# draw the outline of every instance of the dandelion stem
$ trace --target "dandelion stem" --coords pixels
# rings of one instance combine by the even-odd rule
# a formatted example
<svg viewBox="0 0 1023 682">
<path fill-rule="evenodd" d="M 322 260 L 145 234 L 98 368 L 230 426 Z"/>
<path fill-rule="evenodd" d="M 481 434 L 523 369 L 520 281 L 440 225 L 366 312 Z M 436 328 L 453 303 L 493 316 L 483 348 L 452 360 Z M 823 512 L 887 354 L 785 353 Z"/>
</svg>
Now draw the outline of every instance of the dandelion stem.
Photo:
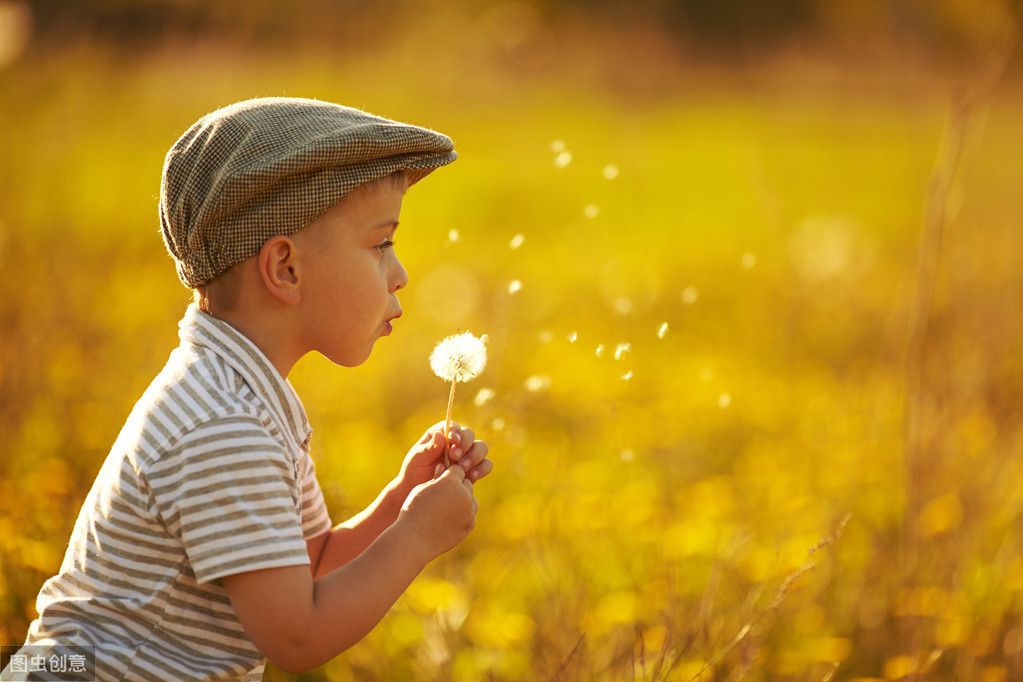
<svg viewBox="0 0 1023 682">
<path fill-rule="evenodd" d="M 444 435 L 446 443 L 443 458 L 445 468 L 450 467 L 450 460 L 448 452 L 450 448 L 450 430 L 453 405 L 457 381 L 457 378 L 453 378 L 451 384 L 451 389 L 449 395 Z"/>
</svg>

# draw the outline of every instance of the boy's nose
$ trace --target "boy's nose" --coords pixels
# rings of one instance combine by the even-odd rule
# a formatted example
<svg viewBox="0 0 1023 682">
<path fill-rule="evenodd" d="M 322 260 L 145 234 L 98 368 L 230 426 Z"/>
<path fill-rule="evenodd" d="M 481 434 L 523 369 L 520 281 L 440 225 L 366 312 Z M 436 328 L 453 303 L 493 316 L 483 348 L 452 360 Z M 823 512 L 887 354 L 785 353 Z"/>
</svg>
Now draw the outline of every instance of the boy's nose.
<svg viewBox="0 0 1023 682">
<path fill-rule="evenodd" d="M 395 258 L 390 281 L 392 293 L 405 287 L 408 282 L 408 275 L 406 270 L 397 258 Z"/>
</svg>

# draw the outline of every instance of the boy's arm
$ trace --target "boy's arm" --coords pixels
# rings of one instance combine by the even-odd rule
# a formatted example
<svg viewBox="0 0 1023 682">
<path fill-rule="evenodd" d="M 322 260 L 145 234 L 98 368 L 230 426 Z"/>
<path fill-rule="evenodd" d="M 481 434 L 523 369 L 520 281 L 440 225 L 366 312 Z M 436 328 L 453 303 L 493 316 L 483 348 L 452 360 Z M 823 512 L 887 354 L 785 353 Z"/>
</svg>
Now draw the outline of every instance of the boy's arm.
<svg viewBox="0 0 1023 682">
<path fill-rule="evenodd" d="M 428 430 L 407 455 L 400 474 L 389 484 L 366 510 L 330 530 L 308 541 L 307 547 L 311 563 L 310 568 L 314 579 L 324 576 L 358 556 L 370 546 L 372 542 L 394 523 L 405 501 L 414 487 L 429 480 L 447 445 L 443 435 L 443 424 L 438 424 Z M 468 480 L 475 482 L 492 471 L 492 462 L 485 458 L 489 451 L 485 443 L 475 440 L 475 434 L 471 429 L 452 424 L 451 436 L 453 445 L 450 456 L 466 473 Z"/>
<path fill-rule="evenodd" d="M 263 655 L 284 671 L 301 672 L 322 664 L 362 639 L 380 620 L 426 564 L 461 541 L 473 527 L 476 510 L 471 484 L 460 467 L 452 467 L 438 478 L 415 488 L 399 512 L 398 519 L 381 533 L 362 553 L 335 571 L 315 581 L 306 565 L 259 570 L 223 577 L 223 584 L 247 634 Z"/>
</svg>

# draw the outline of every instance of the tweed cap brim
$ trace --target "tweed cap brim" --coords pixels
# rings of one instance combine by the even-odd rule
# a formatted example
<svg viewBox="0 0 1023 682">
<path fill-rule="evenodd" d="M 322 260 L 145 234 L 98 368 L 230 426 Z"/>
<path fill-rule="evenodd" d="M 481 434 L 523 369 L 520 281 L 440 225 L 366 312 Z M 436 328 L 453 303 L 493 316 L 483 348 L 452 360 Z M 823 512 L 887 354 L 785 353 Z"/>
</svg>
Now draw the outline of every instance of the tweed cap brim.
<svg viewBox="0 0 1023 682">
<path fill-rule="evenodd" d="M 355 109 L 317 100 L 294 98 L 261 98 L 240 102 L 208 114 L 191 126 L 166 154 L 161 187 L 160 216 L 165 245 L 176 262 L 179 279 L 192 289 L 206 283 L 233 265 L 255 255 L 270 236 L 291 234 L 318 218 L 359 185 L 404 169 L 410 186 L 458 157 L 449 138 L 435 131 L 382 118 Z"/>
</svg>

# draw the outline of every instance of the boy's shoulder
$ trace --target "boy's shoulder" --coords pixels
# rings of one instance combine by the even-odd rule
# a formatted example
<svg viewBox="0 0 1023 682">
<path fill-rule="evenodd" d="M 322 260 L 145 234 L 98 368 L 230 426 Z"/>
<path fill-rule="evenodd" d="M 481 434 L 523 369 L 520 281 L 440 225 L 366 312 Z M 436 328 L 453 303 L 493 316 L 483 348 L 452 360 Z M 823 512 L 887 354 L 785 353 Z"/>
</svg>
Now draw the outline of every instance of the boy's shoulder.
<svg viewBox="0 0 1023 682">
<path fill-rule="evenodd" d="M 201 346 L 183 346 L 173 351 L 162 371 L 157 375 L 136 404 L 118 438 L 115 450 L 135 453 L 142 467 L 153 464 L 180 446 L 182 441 L 201 432 L 215 433 L 245 424 L 265 430 L 272 437 L 277 429 L 271 416 L 241 375 L 233 370 L 218 353 Z"/>
</svg>

